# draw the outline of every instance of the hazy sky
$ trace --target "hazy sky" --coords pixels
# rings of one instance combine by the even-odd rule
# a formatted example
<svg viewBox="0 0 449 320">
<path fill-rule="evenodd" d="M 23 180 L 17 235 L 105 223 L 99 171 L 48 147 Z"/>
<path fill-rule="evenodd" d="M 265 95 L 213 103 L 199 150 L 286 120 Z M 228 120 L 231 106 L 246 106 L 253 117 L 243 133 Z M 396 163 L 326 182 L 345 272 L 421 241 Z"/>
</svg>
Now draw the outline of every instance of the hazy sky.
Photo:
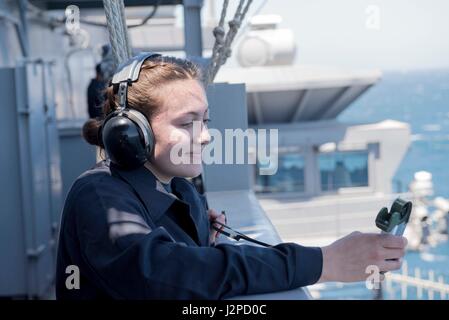
<svg viewBox="0 0 449 320">
<path fill-rule="evenodd" d="M 260 13 L 265 14 L 279 14 L 284 18 L 281 27 L 292 28 L 296 36 L 298 50 L 296 63 L 303 64 L 314 64 L 358 68 L 379 68 L 383 70 L 399 70 L 449 67 L 449 0 L 268 0 Z M 265 0 L 253 0 L 252 11 L 256 10 Z M 216 12 L 221 10 L 222 0 L 216 0 Z M 230 0 L 237 4 L 238 0 Z"/>
</svg>

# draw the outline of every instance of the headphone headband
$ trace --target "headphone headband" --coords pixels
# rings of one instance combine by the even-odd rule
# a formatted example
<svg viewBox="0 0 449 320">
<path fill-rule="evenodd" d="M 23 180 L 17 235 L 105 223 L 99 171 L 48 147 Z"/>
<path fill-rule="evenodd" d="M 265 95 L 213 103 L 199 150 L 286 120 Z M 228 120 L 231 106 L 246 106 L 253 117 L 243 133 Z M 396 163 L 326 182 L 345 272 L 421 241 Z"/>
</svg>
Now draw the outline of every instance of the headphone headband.
<svg viewBox="0 0 449 320">
<path fill-rule="evenodd" d="M 161 55 L 156 53 L 150 52 L 143 52 L 133 57 L 129 60 L 123 63 L 118 67 L 116 72 L 113 77 L 111 83 L 114 84 L 118 84 L 124 82 L 128 83 L 137 81 L 139 76 L 142 65 L 144 61 L 152 57 L 161 56 Z"/>
</svg>

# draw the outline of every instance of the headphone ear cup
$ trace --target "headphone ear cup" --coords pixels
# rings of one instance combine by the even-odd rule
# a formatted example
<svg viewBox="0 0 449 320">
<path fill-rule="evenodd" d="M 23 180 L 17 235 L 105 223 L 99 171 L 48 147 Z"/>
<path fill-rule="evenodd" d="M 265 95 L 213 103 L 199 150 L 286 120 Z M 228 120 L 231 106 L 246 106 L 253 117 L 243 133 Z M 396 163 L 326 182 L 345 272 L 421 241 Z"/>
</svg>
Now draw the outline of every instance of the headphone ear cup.
<svg viewBox="0 0 449 320">
<path fill-rule="evenodd" d="M 144 146 L 147 151 L 147 155 L 146 156 L 148 160 L 150 159 L 153 154 L 155 145 L 155 139 L 153 131 L 150 124 L 145 115 L 138 111 L 134 109 L 126 109 L 125 111 L 128 117 L 136 123 L 140 129 L 142 133 Z"/>
<path fill-rule="evenodd" d="M 102 129 L 102 137 L 106 152 L 113 163 L 122 168 L 128 170 L 135 169 L 143 165 L 147 161 L 148 153 L 146 145 L 143 138 L 141 130 L 135 122 L 127 116 L 126 112 L 121 112 L 106 119 Z"/>
</svg>

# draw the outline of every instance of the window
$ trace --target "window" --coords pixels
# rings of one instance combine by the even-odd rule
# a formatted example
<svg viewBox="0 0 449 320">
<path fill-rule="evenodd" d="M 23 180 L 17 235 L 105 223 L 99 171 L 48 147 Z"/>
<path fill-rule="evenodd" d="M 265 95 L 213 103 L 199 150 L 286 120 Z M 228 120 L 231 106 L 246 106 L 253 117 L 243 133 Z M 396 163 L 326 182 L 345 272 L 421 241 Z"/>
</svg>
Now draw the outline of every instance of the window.
<svg viewBox="0 0 449 320">
<path fill-rule="evenodd" d="M 256 170 L 256 177 L 255 192 L 304 192 L 304 157 L 298 154 L 290 153 L 288 154 L 280 154 L 278 160 L 278 171 L 273 175 L 259 175 L 259 169 L 263 165 L 258 163 Z"/>
<path fill-rule="evenodd" d="M 368 186 L 368 151 L 354 151 L 352 152 L 339 152 L 319 155 L 319 166 L 321 181 L 321 191 L 327 191 L 338 190 L 339 188 L 356 187 Z"/>
</svg>

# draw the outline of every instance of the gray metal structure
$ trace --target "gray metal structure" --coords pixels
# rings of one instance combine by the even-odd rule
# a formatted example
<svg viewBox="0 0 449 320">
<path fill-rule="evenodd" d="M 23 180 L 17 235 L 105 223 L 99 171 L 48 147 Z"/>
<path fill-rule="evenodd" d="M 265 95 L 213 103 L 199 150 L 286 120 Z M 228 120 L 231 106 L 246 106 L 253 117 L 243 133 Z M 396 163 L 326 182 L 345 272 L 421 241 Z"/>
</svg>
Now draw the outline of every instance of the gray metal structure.
<svg viewBox="0 0 449 320">
<path fill-rule="evenodd" d="M 79 175 L 88 169 L 94 166 L 96 162 L 96 147 L 86 143 L 82 136 L 82 127 L 84 123 L 84 120 L 62 120 L 58 122 L 58 131 L 60 148 L 61 166 L 61 174 L 63 183 L 62 188 L 62 199 L 64 200 L 68 193 L 73 183 Z"/>
<path fill-rule="evenodd" d="M 247 87 L 248 113 L 249 121 L 251 125 L 312 121 L 327 119 L 334 119 L 356 99 L 361 95 L 381 78 L 381 72 L 377 70 L 348 71 L 339 69 L 297 65 L 289 65 L 285 66 L 272 66 L 241 68 L 222 68 L 217 76 L 216 82 L 245 83 Z"/>
<path fill-rule="evenodd" d="M 48 292 L 54 278 L 55 248 L 61 201 L 62 181 L 60 171 L 60 157 L 51 76 L 51 64 L 39 60 L 35 61 L 26 61 L 13 68 L 0 68 L 0 94 L 2 98 L 3 109 L 0 119 L 0 132 L 6 143 L 0 157 L 1 192 L 0 197 L 0 260 L 2 265 L 0 275 L 0 296 L 15 296 L 42 297 Z"/>
<path fill-rule="evenodd" d="M 203 49 L 201 25 L 201 9 L 203 5 L 203 0 L 183 0 L 184 8 L 184 48 L 187 57 L 202 57 L 203 53 L 202 54 Z"/>
<path fill-rule="evenodd" d="M 184 50 L 187 56 L 197 58 L 202 56 L 203 45 L 201 25 L 201 10 L 203 6 L 204 0 L 125 0 L 124 3 L 126 7 L 142 6 L 156 6 L 178 5 L 182 4 L 184 8 Z M 76 1 L 68 0 L 31 0 L 30 3 L 44 10 L 62 10 L 71 5 L 77 6 L 81 9 L 103 9 L 103 0 L 80 0 Z"/>
</svg>

